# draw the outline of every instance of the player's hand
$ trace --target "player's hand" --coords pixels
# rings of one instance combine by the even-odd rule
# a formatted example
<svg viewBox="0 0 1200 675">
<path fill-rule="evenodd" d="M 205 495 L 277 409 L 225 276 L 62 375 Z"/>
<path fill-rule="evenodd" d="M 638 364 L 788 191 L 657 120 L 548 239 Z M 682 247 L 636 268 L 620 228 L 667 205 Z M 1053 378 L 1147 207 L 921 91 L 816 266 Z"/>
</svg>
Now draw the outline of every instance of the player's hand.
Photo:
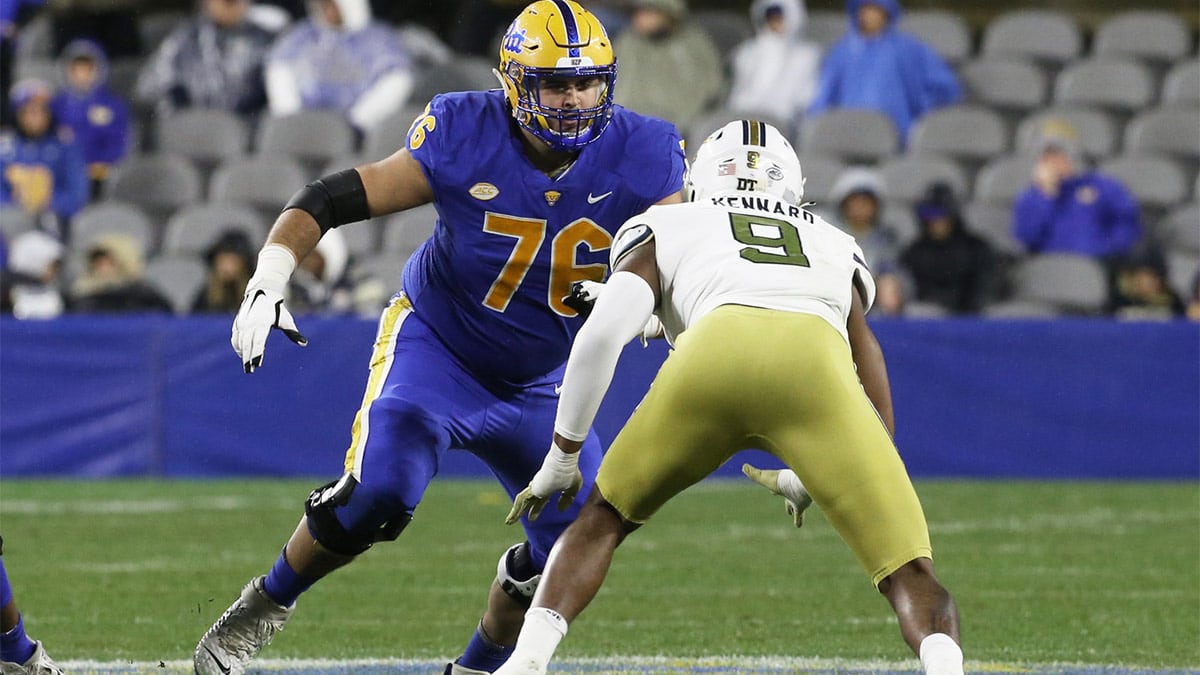
<svg viewBox="0 0 1200 675">
<path fill-rule="evenodd" d="M 260 288 L 249 288 L 246 293 L 241 306 L 232 326 L 231 343 L 235 351 L 242 360 L 246 373 L 251 373 L 262 364 L 266 341 L 271 329 L 278 328 L 291 340 L 302 347 L 307 345 L 307 340 L 298 330 L 294 319 L 284 304 L 282 294 L 275 290 Z"/>
<path fill-rule="evenodd" d="M 803 524 L 804 511 L 812 504 L 812 499 L 794 472 L 789 469 L 777 470 L 763 470 L 746 463 L 742 467 L 743 473 L 752 480 L 766 488 L 773 493 L 784 497 L 788 514 L 792 516 L 795 527 L 800 528 Z"/>
<path fill-rule="evenodd" d="M 564 304 L 578 312 L 580 316 L 586 319 L 592 310 L 604 287 L 604 283 L 587 280 L 573 282 L 569 294 L 562 299 Z"/>
<path fill-rule="evenodd" d="M 518 521 L 521 515 L 527 511 L 529 521 L 536 521 L 551 496 L 561 491 L 557 506 L 560 511 L 565 511 L 571 505 L 582 486 L 583 478 L 578 466 L 578 453 L 564 453 L 556 444 L 552 444 L 542 466 L 534 476 L 527 487 L 514 498 L 512 507 L 505 520 L 506 524 L 512 524 Z"/>
</svg>

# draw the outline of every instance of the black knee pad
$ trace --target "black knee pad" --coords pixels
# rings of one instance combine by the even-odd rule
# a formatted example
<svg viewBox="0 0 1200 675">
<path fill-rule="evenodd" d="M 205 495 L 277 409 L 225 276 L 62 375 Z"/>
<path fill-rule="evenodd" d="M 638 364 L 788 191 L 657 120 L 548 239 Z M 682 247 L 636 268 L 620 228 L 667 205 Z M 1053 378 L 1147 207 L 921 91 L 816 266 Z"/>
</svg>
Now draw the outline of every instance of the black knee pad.
<svg viewBox="0 0 1200 675">
<path fill-rule="evenodd" d="M 347 504 L 359 483 L 350 472 L 339 479 L 318 488 L 311 493 L 305 504 L 308 528 L 314 539 L 331 552 L 346 556 L 356 556 L 366 551 L 377 542 L 395 540 L 412 519 L 412 514 L 405 511 L 390 516 L 370 533 L 353 533 L 346 530 L 334 515 L 337 508 Z"/>
<path fill-rule="evenodd" d="M 529 542 L 526 541 L 508 548 L 499 560 L 496 579 L 501 589 L 520 605 L 526 608 L 531 607 L 531 602 L 541 578 L 541 573 L 534 567 L 531 555 Z"/>
</svg>

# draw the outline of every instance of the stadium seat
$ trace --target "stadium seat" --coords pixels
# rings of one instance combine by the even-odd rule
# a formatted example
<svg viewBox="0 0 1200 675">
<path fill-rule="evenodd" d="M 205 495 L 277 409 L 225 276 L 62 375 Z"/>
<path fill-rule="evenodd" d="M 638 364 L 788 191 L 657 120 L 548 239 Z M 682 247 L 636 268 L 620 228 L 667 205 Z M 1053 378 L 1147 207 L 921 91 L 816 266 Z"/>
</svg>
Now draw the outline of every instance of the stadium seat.
<svg viewBox="0 0 1200 675">
<path fill-rule="evenodd" d="M 940 154 L 970 164 L 981 164 L 991 158 L 1007 153 L 1010 147 L 1008 130 L 1002 118 L 995 110 L 982 106 L 966 104 L 945 107 L 934 110 L 919 118 L 909 132 L 908 147 L 911 153 Z"/>
<path fill-rule="evenodd" d="M 912 205 L 906 202 L 886 200 L 880 214 L 880 220 L 896 234 L 896 241 L 899 251 L 903 251 L 907 246 L 917 239 L 920 233 L 918 223 Z"/>
<path fill-rule="evenodd" d="M 1058 317 L 1062 314 L 1053 306 L 1047 303 L 1024 300 L 1005 300 L 990 304 L 984 307 L 982 314 L 985 318 L 998 320 L 1011 319 L 1049 319 Z"/>
<path fill-rule="evenodd" d="M 1031 184 L 1034 159 L 1027 155 L 1011 155 L 992 160 L 982 167 L 976 177 L 974 195 L 976 200 L 996 205 L 1010 207 L 1018 194 Z"/>
<path fill-rule="evenodd" d="M 1188 196 L 1187 180 L 1184 171 L 1177 162 L 1163 155 L 1141 154 L 1137 155 L 1124 155 L 1107 159 L 1099 164 L 1098 169 L 1118 179 L 1128 187 L 1144 209 L 1150 209 L 1153 216 L 1160 216 L 1167 210 L 1183 202 Z"/>
<path fill-rule="evenodd" d="M 418 104 L 414 103 L 404 106 L 399 110 L 391 114 L 376 126 L 365 131 L 360 155 L 366 161 L 376 161 L 389 156 L 405 145 L 407 134 L 414 121 L 424 110 L 427 100 Z"/>
<path fill-rule="evenodd" d="M 1135 60 L 1105 57 L 1081 60 L 1067 65 L 1056 77 L 1052 99 L 1055 105 L 1097 106 L 1110 112 L 1127 115 L 1150 104 L 1155 98 L 1154 80 L 1149 70 Z"/>
<path fill-rule="evenodd" d="M 1200 105 L 1200 59 L 1191 58 L 1175 63 L 1164 77 L 1161 95 L 1162 104 Z"/>
<path fill-rule="evenodd" d="M 808 13 L 807 23 L 804 34 L 809 39 L 822 46 L 823 50 L 827 50 L 829 46 L 836 42 L 847 30 L 849 18 L 845 11 L 833 9 L 811 9 Z"/>
<path fill-rule="evenodd" d="M 1102 263 L 1093 258 L 1071 254 L 1039 254 L 1029 256 L 1018 262 L 1010 275 L 1013 286 L 1013 300 L 1045 304 L 1065 314 L 1098 315 L 1106 309 L 1108 288 L 1107 275 Z"/>
<path fill-rule="evenodd" d="M 1031 9 L 1017 9 L 1004 12 L 986 24 L 982 31 L 981 54 L 988 57 L 1023 57 L 1032 59 L 1040 64 L 1056 67 L 1080 57 L 1083 45 L 1083 30 L 1074 16 L 1064 11 Z"/>
<path fill-rule="evenodd" d="M 162 255 L 202 255 L 213 242 L 224 232 L 231 229 L 239 230 L 246 234 L 253 246 L 260 246 L 265 240 L 268 226 L 259 212 L 250 207 L 234 203 L 222 203 L 205 202 L 191 204 L 182 208 L 169 218 L 164 229 L 161 251 Z"/>
<path fill-rule="evenodd" d="M 153 221 L 162 224 L 170 213 L 185 205 L 200 199 L 203 189 L 203 181 L 200 171 L 185 157 L 170 153 L 151 153 L 127 157 L 116 168 L 113 175 L 104 182 L 103 192 L 105 198 L 130 202 L 142 208 Z"/>
<path fill-rule="evenodd" d="M 292 157 L 311 168 L 327 163 L 335 157 L 346 155 L 355 151 L 356 145 L 355 131 L 342 113 L 329 110 L 304 110 L 284 116 L 266 116 L 260 121 L 254 144 L 255 153 L 261 154 Z"/>
<path fill-rule="evenodd" d="M 177 315 L 189 314 L 196 295 L 204 284 L 207 277 L 207 269 L 205 264 L 199 257 L 190 255 L 180 256 L 159 256 L 148 261 L 143 278 L 162 292 L 171 304 L 174 311 Z"/>
<path fill-rule="evenodd" d="M 73 250 L 83 251 L 100 236 L 113 233 L 127 234 L 140 244 L 140 251 L 143 256 L 149 255 L 156 249 L 157 239 L 154 225 L 141 209 L 131 203 L 113 200 L 106 200 L 90 204 L 76 214 L 71 223 L 70 243 Z"/>
<path fill-rule="evenodd" d="M 254 155 L 225 162 L 217 168 L 210 183 L 208 197 L 212 202 L 241 202 L 257 209 L 272 221 L 293 194 L 315 176 L 305 171 L 301 165 L 289 157 L 262 155 Z"/>
<path fill-rule="evenodd" d="M 976 200 L 968 203 L 964 209 L 963 217 L 968 229 L 986 240 L 1000 255 L 1014 259 L 1025 255 L 1024 245 L 1012 235 L 1012 205 Z"/>
<path fill-rule="evenodd" d="M 1170 250 L 1166 253 L 1167 279 L 1172 289 L 1176 291 L 1184 301 L 1193 296 L 1195 283 L 1200 276 L 1200 254 L 1187 251 Z"/>
<path fill-rule="evenodd" d="M 41 79 L 56 87 L 61 85 L 63 81 L 61 67 L 55 58 L 18 58 L 13 60 L 13 74 L 14 82 L 29 78 Z"/>
<path fill-rule="evenodd" d="M 1046 104 L 1048 89 L 1048 79 L 1042 69 L 1029 59 L 1010 57 L 1000 58 L 984 57 L 964 63 L 958 71 L 968 93 L 968 99 L 988 106 L 1003 112 L 1027 112 L 1041 107 Z"/>
<path fill-rule="evenodd" d="M 11 244 L 13 238 L 22 233 L 30 230 L 37 229 L 37 222 L 34 217 L 21 208 L 11 205 L 0 205 L 0 234 L 7 243 Z"/>
<path fill-rule="evenodd" d="M 680 129 L 686 142 L 685 150 L 689 157 L 694 156 L 699 147 L 708 136 L 722 127 L 729 122 L 742 119 L 754 119 L 768 123 L 776 127 L 785 137 L 792 138 L 792 123 L 788 120 L 780 119 L 768 113 L 732 109 L 727 107 L 720 106 L 699 114 L 685 129 Z"/>
<path fill-rule="evenodd" d="M 143 64 L 143 59 L 138 57 L 124 57 L 110 61 L 107 79 L 106 83 L 112 92 L 127 102 L 135 100 L 137 83 Z"/>
<path fill-rule="evenodd" d="M 1112 116 L 1098 108 L 1082 106 L 1054 106 L 1031 113 L 1021 120 L 1016 129 L 1016 150 L 1021 153 L 1030 153 L 1035 151 L 1039 135 L 1048 120 L 1058 118 L 1065 120 L 1076 130 L 1081 150 L 1085 156 L 1092 159 L 1110 156 L 1118 150 L 1120 139 L 1116 123 Z"/>
<path fill-rule="evenodd" d="M 902 14 L 899 28 L 913 35 L 931 47 L 951 65 L 962 63 L 971 56 L 973 45 L 972 33 L 967 21 L 960 15 L 951 11 L 927 9 L 923 10 L 908 10 Z"/>
<path fill-rule="evenodd" d="M 1164 218 L 1159 229 L 1160 240 L 1167 248 L 1200 256 L 1200 202 L 1193 201 L 1174 207 Z"/>
<path fill-rule="evenodd" d="M 246 154 L 248 150 L 249 134 L 247 125 L 242 118 L 231 112 L 219 109 L 191 108 L 157 118 L 156 145 L 161 151 L 187 157 L 203 169 L 210 170 L 222 161 Z"/>
<path fill-rule="evenodd" d="M 193 16 L 190 12 L 174 10 L 161 11 L 155 10 L 150 10 L 136 14 L 138 30 L 145 53 L 149 54 L 153 53 L 167 36 L 178 26 L 184 23 Z"/>
<path fill-rule="evenodd" d="M 1147 10 L 1128 10 L 1111 15 L 1098 26 L 1093 37 L 1092 54 L 1098 56 L 1131 57 L 1154 63 L 1165 64 L 1183 58 L 1190 49 L 1192 41 L 1188 28 L 1180 16 L 1174 12 Z"/>
<path fill-rule="evenodd" d="M 350 253 L 359 259 L 373 255 L 379 251 L 381 244 L 380 230 L 384 219 L 372 219 L 367 221 L 349 224 L 338 228 L 343 235 Z"/>
<path fill-rule="evenodd" d="M 911 153 L 884 160 L 879 167 L 886 189 L 887 200 L 911 204 L 921 199 L 931 185 L 940 182 L 948 184 L 960 200 L 967 196 L 969 186 L 966 173 L 959 164 L 944 156 L 933 154 L 916 154 Z"/>
<path fill-rule="evenodd" d="M 801 126 L 800 133 L 801 141 L 797 146 L 803 153 L 816 152 L 836 156 L 848 162 L 860 162 L 873 163 L 896 153 L 899 147 L 898 133 L 891 119 L 879 111 L 863 109 L 836 108 L 828 110 L 817 116 L 806 118 Z"/>
<path fill-rule="evenodd" d="M 412 103 L 423 106 L 438 94 L 456 91 L 467 91 L 492 89 L 500 86 L 492 71 L 495 66 L 491 58 L 471 56 L 459 56 L 444 64 L 435 64 L 418 73 L 408 100 Z"/>
<path fill-rule="evenodd" d="M 388 216 L 382 223 L 382 250 L 407 258 L 419 246 L 433 233 L 438 214 L 435 208 L 431 203 Z"/>
<path fill-rule="evenodd" d="M 830 191 L 838 175 L 846 168 L 846 164 L 838 158 L 818 153 L 802 153 L 801 158 L 802 173 L 805 180 L 803 202 L 812 201 L 822 205 L 828 198 Z"/>
<path fill-rule="evenodd" d="M 1200 111 L 1193 107 L 1174 106 L 1154 108 L 1137 113 L 1125 130 L 1124 151 L 1133 154 L 1145 154 L 1162 153 L 1187 161 L 1193 165 L 1200 162 Z"/>
</svg>

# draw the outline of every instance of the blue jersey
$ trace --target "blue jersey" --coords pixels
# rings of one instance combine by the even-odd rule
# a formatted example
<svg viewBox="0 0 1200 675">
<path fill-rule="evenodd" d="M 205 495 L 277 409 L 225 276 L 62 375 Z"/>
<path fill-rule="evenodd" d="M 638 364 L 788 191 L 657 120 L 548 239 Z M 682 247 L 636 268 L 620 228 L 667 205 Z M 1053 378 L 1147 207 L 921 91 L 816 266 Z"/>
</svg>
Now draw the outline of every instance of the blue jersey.
<svg viewBox="0 0 1200 675">
<path fill-rule="evenodd" d="M 616 231 L 626 220 L 681 189 L 685 164 L 680 136 L 672 124 L 615 106 L 610 125 L 598 140 L 584 147 L 571 169 L 552 179 L 529 162 L 501 90 L 439 94 L 408 132 L 408 149 L 421 165 L 432 188 L 439 218 L 432 237 L 413 254 L 403 271 L 403 289 L 417 313 L 474 375 L 485 380 L 513 384 L 529 383 L 562 365 L 583 319 L 561 302 L 574 282 L 583 279 L 601 280 L 607 268 L 607 252 Z"/>
</svg>

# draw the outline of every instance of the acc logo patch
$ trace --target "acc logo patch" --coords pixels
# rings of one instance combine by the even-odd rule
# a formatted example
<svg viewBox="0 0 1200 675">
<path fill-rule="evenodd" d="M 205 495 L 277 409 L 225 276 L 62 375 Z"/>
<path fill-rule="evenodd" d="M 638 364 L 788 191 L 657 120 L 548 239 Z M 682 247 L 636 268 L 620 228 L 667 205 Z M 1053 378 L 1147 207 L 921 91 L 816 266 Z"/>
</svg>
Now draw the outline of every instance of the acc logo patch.
<svg viewBox="0 0 1200 675">
<path fill-rule="evenodd" d="M 468 191 L 470 195 L 482 201 L 487 201 L 493 199 L 499 195 L 499 189 L 492 184 L 485 182 L 479 182 L 472 186 Z"/>
<path fill-rule="evenodd" d="M 553 206 L 555 205 L 561 196 L 561 192 L 552 190 L 544 192 L 544 197 L 548 205 Z"/>
</svg>

